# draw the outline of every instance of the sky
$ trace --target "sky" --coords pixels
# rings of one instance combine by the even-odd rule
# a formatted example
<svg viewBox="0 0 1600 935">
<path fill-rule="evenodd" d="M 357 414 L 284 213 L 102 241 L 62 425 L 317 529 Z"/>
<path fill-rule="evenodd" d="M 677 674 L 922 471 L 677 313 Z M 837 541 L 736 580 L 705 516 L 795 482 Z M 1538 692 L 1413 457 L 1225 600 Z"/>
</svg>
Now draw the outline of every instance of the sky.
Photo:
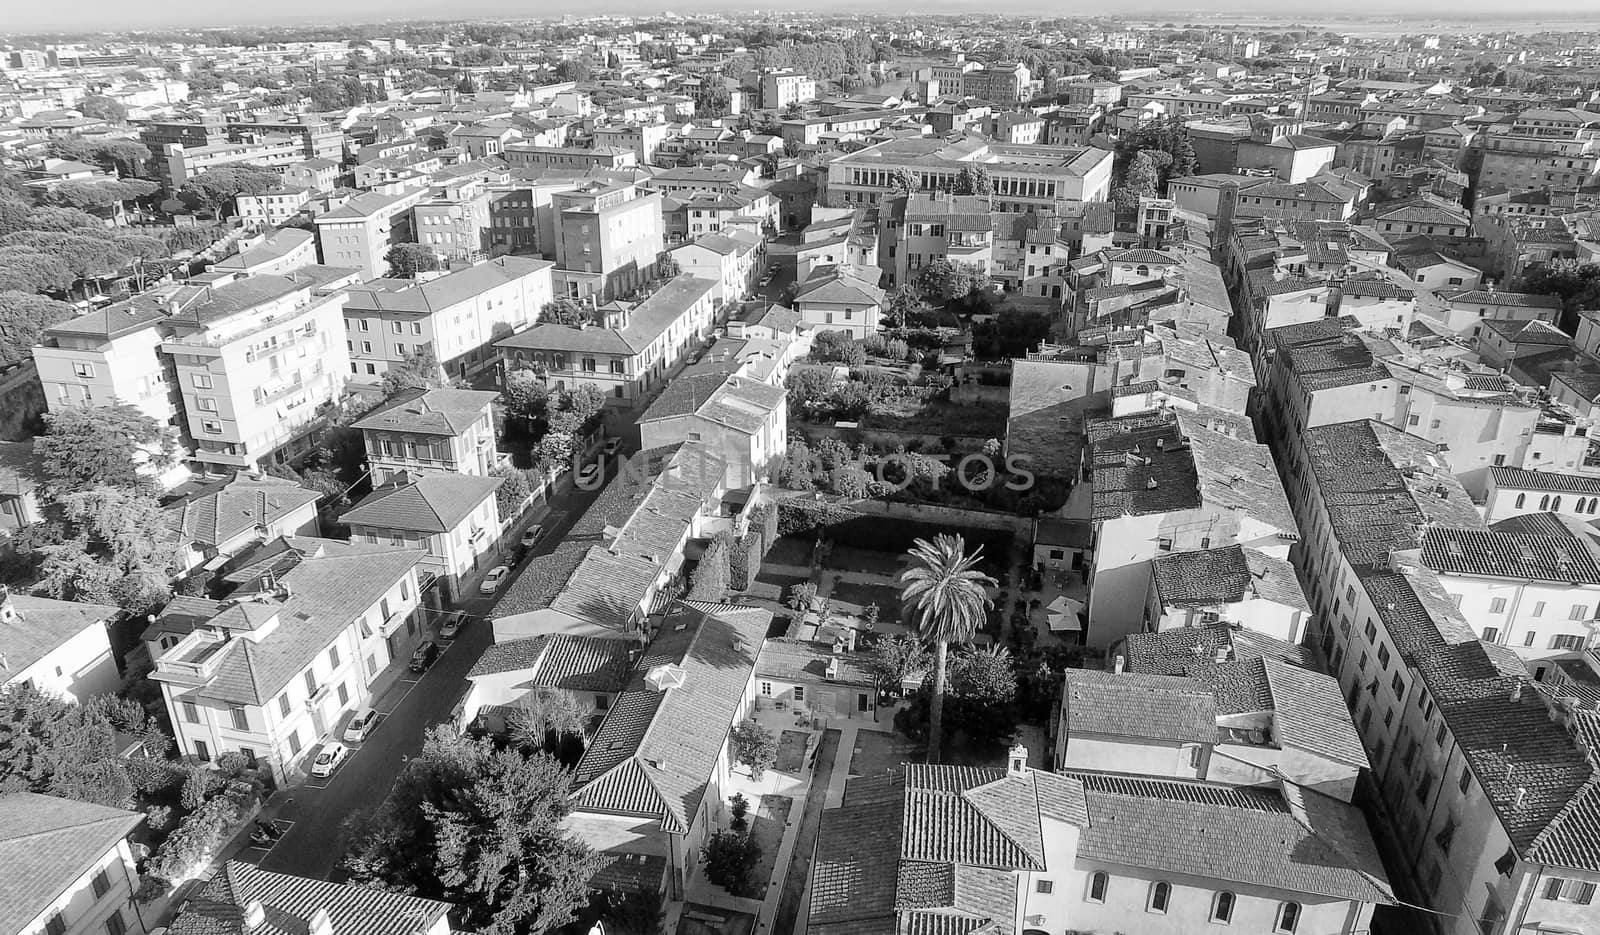
<svg viewBox="0 0 1600 935">
<path fill-rule="evenodd" d="M 814 0 L 781 2 L 706 0 L 668 3 L 661 0 L 557 0 L 535 3 L 524 0 L 459 0 L 443 6 L 434 0 L 271 0 L 265 3 L 219 3 L 215 0 L 163 0 L 157 3 L 129 3 L 124 0 L 59 0 L 42 3 L 23 0 L 0 0 L 0 23 L 8 32 L 32 29 L 123 29 L 144 26 L 212 26 L 277 23 L 374 22 L 392 19 L 524 18 L 572 13 L 657 13 L 667 10 L 689 13 L 711 10 L 748 11 L 753 7 L 764 10 L 870 13 L 924 12 L 928 13 L 1005 12 L 1046 15 L 1157 15 L 1177 21 L 1198 15 L 1238 14 L 1325 18 L 1333 12 L 1326 0 L 1230 0 L 1176 4 L 1171 0 L 1127 0 L 1111 5 L 1099 0 L 1002 0 L 998 3 L 958 0 Z M 1402 9 L 1407 17 L 1507 16 L 1507 6 L 1498 0 L 1407 0 Z M 1596 0 L 1533 0 L 1514 14 L 1524 22 L 1548 15 L 1597 14 Z M 1340 0 L 1335 9 L 1344 16 L 1397 13 L 1393 0 Z"/>
</svg>

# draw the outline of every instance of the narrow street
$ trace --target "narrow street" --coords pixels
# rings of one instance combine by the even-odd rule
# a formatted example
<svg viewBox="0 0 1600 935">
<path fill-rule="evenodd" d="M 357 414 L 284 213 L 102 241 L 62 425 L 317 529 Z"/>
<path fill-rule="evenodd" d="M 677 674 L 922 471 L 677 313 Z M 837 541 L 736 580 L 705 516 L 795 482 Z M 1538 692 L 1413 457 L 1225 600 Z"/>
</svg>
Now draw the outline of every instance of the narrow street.
<svg viewBox="0 0 1600 935">
<path fill-rule="evenodd" d="M 367 740 L 356 746 L 330 779 L 313 779 L 280 791 L 264 814 L 288 829 L 284 836 L 269 849 L 245 847 L 236 858 L 271 870 L 322 879 L 343 879 L 339 866 L 346 844 L 344 823 L 348 817 L 379 806 L 408 759 L 420 752 L 427 729 L 448 719 L 468 687 L 465 676 L 493 640 L 492 627 L 483 618 L 493 605 L 494 597 L 476 594 L 456 608 L 471 618 L 456 640 L 441 643 L 444 650 L 429 670 L 420 676 L 408 673 L 373 705 L 383 716 Z M 529 555 L 544 554 L 554 549 L 600 492 L 569 489 L 551 498 L 544 539 Z"/>
</svg>

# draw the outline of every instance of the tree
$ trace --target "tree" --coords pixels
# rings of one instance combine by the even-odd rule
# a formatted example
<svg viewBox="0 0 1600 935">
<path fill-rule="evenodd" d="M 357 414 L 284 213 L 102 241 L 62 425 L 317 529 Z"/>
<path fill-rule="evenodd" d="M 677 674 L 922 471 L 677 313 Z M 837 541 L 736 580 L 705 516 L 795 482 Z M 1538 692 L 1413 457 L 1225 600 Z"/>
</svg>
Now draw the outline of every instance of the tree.
<svg viewBox="0 0 1600 935">
<path fill-rule="evenodd" d="M 939 762 L 948 650 L 950 643 L 968 643 L 984 621 L 985 613 L 991 602 L 983 588 L 995 585 L 995 580 L 977 569 L 982 549 L 967 555 L 963 536 L 940 534 L 932 541 L 918 537 L 908 553 L 914 564 L 901 574 L 903 604 L 914 608 L 920 637 L 935 646 L 932 687 L 930 693 L 929 763 Z"/>
<path fill-rule="evenodd" d="M 157 191 L 159 187 L 155 182 L 139 179 L 83 179 L 63 181 L 51 188 L 47 196 L 51 204 L 83 209 L 102 208 L 113 208 L 124 202 L 148 196 Z"/>
<path fill-rule="evenodd" d="M 788 593 L 787 605 L 797 613 L 804 613 L 810 610 L 816 602 L 817 586 L 814 582 L 805 581 L 797 583 L 791 586 Z"/>
<path fill-rule="evenodd" d="M 1563 303 L 1562 327 L 1574 331 L 1578 310 L 1600 308 L 1600 263 L 1579 263 L 1575 260 L 1555 260 L 1528 267 L 1521 276 L 1513 282 L 1512 288 L 1517 291 L 1559 297 Z"/>
<path fill-rule="evenodd" d="M 39 588 L 53 598 L 115 605 L 134 613 L 146 613 L 169 599 L 171 578 L 179 568 L 178 542 L 168 529 L 162 507 L 148 492 L 123 488 L 101 487 L 69 494 L 52 505 L 52 515 L 58 515 L 66 536 L 61 542 L 42 547 Z"/>
<path fill-rule="evenodd" d="M 86 117 L 100 119 L 112 123 L 120 124 L 126 121 L 128 113 L 125 107 L 119 102 L 107 96 L 95 94 L 85 96 L 79 103 L 78 110 Z"/>
<path fill-rule="evenodd" d="M 145 736 L 157 734 L 159 729 L 138 704 L 107 695 L 95 695 L 78 704 L 43 692 L 24 682 L 0 690 L 0 793 L 28 791 L 118 808 L 128 808 L 132 803 L 135 787 L 129 775 L 129 761 L 119 756 L 118 733 Z"/>
<path fill-rule="evenodd" d="M 540 323 L 574 325 L 590 321 L 592 317 L 589 309 L 582 305 L 576 300 L 567 296 L 561 296 L 548 303 L 542 308 L 539 319 Z"/>
<path fill-rule="evenodd" d="M 27 293 L 52 292 L 66 292 L 77 278 L 59 255 L 26 245 L 0 246 L 0 290 L 15 291 Z"/>
<path fill-rule="evenodd" d="M 897 287 L 889 294 L 885 309 L 889 327 L 898 328 L 906 327 L 908 321 L 912 315 L 921 311 L 927 306 L 919 289 L 907 283 Z"/>
<path fill-rule="evenodd" d="M 1136 211 L 1141 197 L 1156 197 L 1159 180 L 1159 173 L 1155 162 L 1147 152 L 1140 151 L 1131 160 L 1121 183 L 1112 190 L 1111 199 L 1120 211 Z"/>
<path fill-rule="evenodd" d="M 28 227 L 33 230 L 52 231 L 68 231 L 82 229 L 99 229 L 104 227 L 106 222 L 102 219 L 78 208 L 71 207 L 43 206 L 33 210 L 28 217 Z"/>
<path fill-rule="evenodd" d="M 873 672 L 879 690 L 898 692 L 907 679 L 926 670 L 930 661 L 930 655 L 921 642 L 908 636 L 879 639 L 873 650 L 867 666 Z"/>
<path fill-rule="evenodd" d="M 247 165 L 215 167 L 185 182 L 178 190 L 177 197 L 192 209 L 206 212 L 220 219 L 224 208 L 239 194 L 261 194 L 276 188 L 281 184 L 281 177 L 271 169 Z"/>
<path fill-rule="evenodd" d="M 507 371 L 502 395 L 509 415 L 530 420 L 545 416 L 550 400 L 550 390 L 538 370 L 524 368 Z"/>
<path fill-rule="evenodd" d="M 993 184 L 987 169 L 983 166 L 979 165 L 966 164 L 958 173 L 952 187 L 952 193 L 956 195 L 965 195 L 987 197 L 993 195 Z"/>
<path fill-rule="evenodd" d="M 352 821 L 353 843 L 344 864 L 355 882 L 457 904 L 460 928 L 502 935 L 545 935 L 573 921 L 587 901 L 588 882 L 602 863 L 586 844 L 564 832 L 561 823 L 570 810 L 568 773 L 556 759 L 542 753 L 529 756 L 515 750 L 496 751 L 490 741 L 457 736 L 446 724 L 431 730 L 421 753 L 407 762 L 390 795 L 369 819 Z"/>
<path fill-rule="evenodd" d="M 386 399 L 406 389 L 430 389 L 443 387 L 445 383 L 441 367 L 431 347 L 424 347 L 418 350 L 407 353 L 400 364 L 390 367 L 385 371 L 380 386 L 380 391 Z"/>
<path fill-rule="evenodd" d="M 966 299 L 970 294 L 982 288 L 989 281 L 981 266 L 958 261 L 954 262 L 941 258 L 925 267 L 918 281 L 918 285 L 929 299 L 944 302 L 959 302 Z"/>
<path fill-rule="evenodd" d="M 853 366 L 859 365 L 865 362 L 866 356 L 865 348 L 844 331 L 820 331 L 813 340 L 811 355 L 813 360 L 827 362 L 840 362 Z"/>
<path fill-rule="evenodd" d="M 715 885 L 722 886 L 733 896 L 753 896 L 758 890 L 759 882 L 752 879 L 752 872 L 760 861 L 762 849 L 749 833 L 729 829 L 717 831 L 708 839 L 702 849 L 706 878 Z"/>
<path fill-rule="evenodd" d="M 891 194 L 909 194 L 917 192 L 920 188 L 917 178 L 908 170 L 903 168 L 897 168 L 890 175 L 889 188 Z"/>
<path fill-rule="evenodd" d="M 729 736 L 732 751 L 736 762 L 745 764 L 750 770 L 752 780 L 759 781 L 767 770 L 777 761 L 777 739 L 773 733 L 753 720 L 745 720 L 731 730 Z"/>
<path fill-rule="evenodd" d="M 512 738 L 524 752 L 530 753 L 551 747 L 565 737 L 581 737 L 594 709 L 571 692 L 565 689 L 533 689 L 519 699 L 507 722 Z"/>
<path fill-rule="evenodd" d="M 675 278 L 682 272 L 680 264 L 670 251 L 663 250 L 658 255 L 656 263 L 656 270 L 658 278 L 665 280 Z"/>
<path fill-rule="evenodd" d="M 503 519 L 513 517 L 533 491 L 534 486 L 527 476 L 527 472 L 509 465 L 500 465 L 490 471 L 491 476 L 503 478 L 503 482 L 496 490 L 496 504 L 498 512 Z"/>
<path fill-rule="evenodd" d="M 153 481 L 139 469 L 145 464 L 161 470 L 170 465 L 174 454 L 174 441 L 169 430 L 131 404 L 119 403 L 103 406 L 64 406 L 45 415 L 46 432 L 35 440 L 35 453 L 45 485 L 56 497 L 102 487 L 145 490 Z"/>
<path fill-rule="evenodd" d="M 28 229 L 28 222 L 32 209 L 28 202 L 18 197 L 0 196 L 0 237 Z"/>
<path fill-rule="evenodd" d="M 214 225 L 191 225 L 182 227 L 176 227 L 162 231 L 170 256 L 186 252 L 197 253 L 212 245 L 219 238 L 219 231 Z"/>
<path fill-rule="evenodd" d="M 8 290 L 0 292 L 0 368 L 6 367 L 31 357 L 32 347 L 37 344 L 46 328 L 76 316 L 78 310 L 70 304 L 27 292 Z"/>
<path fill-rule="evenodd" d="M 431 272 L 443 268 L 444 264 L 438 254 L 428 247 L 417 243 L 400 243 L 392 247 L 385 256 L 385 261 L 389 264 L 391 277 L 411 277 L 420 272 Z"/>
</svg>

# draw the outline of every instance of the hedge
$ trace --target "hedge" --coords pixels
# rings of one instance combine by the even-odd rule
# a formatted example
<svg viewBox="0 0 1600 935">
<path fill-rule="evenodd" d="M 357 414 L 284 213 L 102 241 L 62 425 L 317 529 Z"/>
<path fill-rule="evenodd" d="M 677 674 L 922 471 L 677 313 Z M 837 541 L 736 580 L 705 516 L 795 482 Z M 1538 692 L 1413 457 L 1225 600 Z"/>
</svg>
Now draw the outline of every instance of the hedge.
<svg viewBox="0 0 1600 935">
<path fill-rule="evenodd" d="M 736 591 L 746 591 L 759 574 L 766 547 L 765 540 L 761 530 L 752 526 L 743 537 L 736 542 L 731 552 L 730 567 L 730 585 Z"/>
<path fill-rule="evenodd" d="M 841 543 L 868 550 L 896 553 L 907 551 L 917 538 L 931 539 L 938 534 L 955 532 L 963 535 L 969 552 L 981 546 L 985 557 L 1002 563 L 1007 561 L 1014 533 L 1003 529 L 959 528 L 900 517 L 860 513 L 837 503 L 799 498 L 791 498 L 779 502 L 777 530 L 782 535 L 824 535 Z"/>
<path fill-rule="evenodd" d="M 688 599 L 700 601 L 722 602 L 730 584 L 730 570 L 732 551 L 728 545 L 729 537 L 719 534 L 707 547 L 693 573 Z"/>
</svg>

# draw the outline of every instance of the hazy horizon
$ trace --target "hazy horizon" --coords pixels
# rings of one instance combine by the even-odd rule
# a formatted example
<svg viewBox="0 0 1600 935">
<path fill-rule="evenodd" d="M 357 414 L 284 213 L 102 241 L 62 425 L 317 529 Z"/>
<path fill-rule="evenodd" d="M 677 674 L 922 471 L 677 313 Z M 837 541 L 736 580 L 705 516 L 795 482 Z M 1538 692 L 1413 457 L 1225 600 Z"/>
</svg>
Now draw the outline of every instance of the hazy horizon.
<svg viewBox="0 0 1600 935">
<path fill-rule="evenodd" d="M 1272 0 L 1230 0 L 1226 4 L 1175 6 L 1168 0 L 1130 0 L 1109 11 L 1104 4 L 1018 1 L 1001 5 L 925 0 L 912 5 L 858 1 L 758 3 L 751 6 L 717 0 L 679 3 L 639 3 L 626 0 L 596 0 L 578 5 L 552 4 L 533 9 L 511 0 L 462 0 L 445 13 L 434 4 L 408 0 L 277 0 L 268 16 L 256 7 L 219 7 L 203 0 L 173 0 L 153 10 L 110 0 L 67 0 L 7 10 L 5 33 L 14 35 L 35 31 L 106 31 L 183 26 L 198 28 L 249 25 L 306 25 L 417 20 L 518 19 L 551 18 L 566 15 L 629 15 L 761 12 L 839 14 L 905 14 L 954 15 L 972 12 L 1035 16 L 1110 16 L 1180 21 L 1230 16 L 1288 20 L 1335 21 L 1349 17 L 1383 17 L 1412 21 L 1436 19 L 1443 25 L 1480 20 L 1493 21 L 1497 29 L 1540 30 L 1540 19 L 1600 16 L 1595 0 L 1538 0 L 1532 8 L 1509 13 L 1504 6 L 1481 0 L 1419 0 L 1400 11 L 1382 0 L 1353 0 L 1333 10 L 1325 3 Z"/>
</svg>

